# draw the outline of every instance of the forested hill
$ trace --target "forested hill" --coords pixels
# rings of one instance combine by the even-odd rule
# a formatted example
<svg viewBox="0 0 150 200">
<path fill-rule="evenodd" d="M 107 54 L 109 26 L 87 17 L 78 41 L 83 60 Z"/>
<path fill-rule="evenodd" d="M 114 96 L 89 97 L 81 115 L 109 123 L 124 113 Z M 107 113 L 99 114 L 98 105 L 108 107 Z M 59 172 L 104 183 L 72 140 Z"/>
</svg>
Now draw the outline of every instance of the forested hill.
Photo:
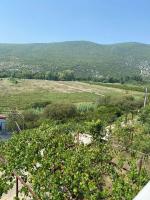
<svg viewBox="0 0 150 200">
<path fill-rule="evenodd" d="M 145 77 L 150 75 L 150 45 L 138 43 L 124 43 L 108 45 L 103 45 L 90 42 L 82 41 L 75 41 L 71 42 L 52 43 L 24 44 L 0 44 L 0 65 L 1 73 L 5 70 L 11 71 L 16 71 L 31 70 L 35 73 L 39 72 L 61 72 L 65 70 L 72 70 L 76 77 L 81 77 L 85 78 L 90 76 L 99 78 L 102 77 L 113 77 L 115 78 L 129 76 L 141 75 Z"/>
</svg>

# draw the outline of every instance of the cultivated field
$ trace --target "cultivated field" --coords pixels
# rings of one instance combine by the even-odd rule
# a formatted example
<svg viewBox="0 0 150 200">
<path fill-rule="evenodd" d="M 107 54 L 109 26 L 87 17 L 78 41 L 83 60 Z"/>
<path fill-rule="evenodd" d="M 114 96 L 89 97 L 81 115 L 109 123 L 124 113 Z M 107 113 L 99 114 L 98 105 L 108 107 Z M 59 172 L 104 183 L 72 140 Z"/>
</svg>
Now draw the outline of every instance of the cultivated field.
<svg viewBox="0 0 150 200">
<path fill-rule="evenodd" d="M 58 102 L 70 102 L 74 103 L 85 102 L 94 102 L 100 97 L 108 95 L 115 97 L 118 97 L 123 95 L 130 94 L 138 98 L 143 96 L 142 92 L 133 91 L 121 89 L 98 85 L 94 85 L 86 83 L 78 82 L 53 81 L 41 80 L 17 80 L 17 83 L 14 81 L 7 79 L 3 79 L 1 80 L 0 81 L 0 109 L 4 111 L 8 109 L 10 109 L 16 107 L 19 109 L 24 109 L 30 106 L 32 103 L 37 102 L 47 101 Z"/>
</svg>

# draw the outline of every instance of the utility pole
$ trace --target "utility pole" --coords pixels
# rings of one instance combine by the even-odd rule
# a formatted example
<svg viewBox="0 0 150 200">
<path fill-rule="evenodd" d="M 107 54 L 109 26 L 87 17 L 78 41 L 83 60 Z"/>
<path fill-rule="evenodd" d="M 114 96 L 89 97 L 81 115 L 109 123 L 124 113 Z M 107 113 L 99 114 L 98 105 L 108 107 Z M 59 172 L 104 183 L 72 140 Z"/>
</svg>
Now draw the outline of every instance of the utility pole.
<svg viewBox="0 0 150 200">
<path fill-rule="evenodd" d="M 19 189 L 18 178 L 17 176 L 16 178 L 16 198 L 18 198 Z"/>
<path fill-rule="evenodd" d="M 145 92 L 144 103 L 144 108 L 145 108 L 147 101 L 147 95 L 148 91 L 147 93 L 147 88 L 145 88 Z"/>
</svg>

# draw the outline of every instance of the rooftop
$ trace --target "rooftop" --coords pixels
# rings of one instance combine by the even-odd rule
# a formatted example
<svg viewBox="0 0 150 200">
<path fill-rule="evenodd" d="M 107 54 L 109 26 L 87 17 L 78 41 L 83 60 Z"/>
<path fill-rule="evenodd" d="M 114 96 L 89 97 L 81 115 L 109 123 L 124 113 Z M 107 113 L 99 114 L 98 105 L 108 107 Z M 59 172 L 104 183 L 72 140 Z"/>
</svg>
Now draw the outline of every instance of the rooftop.
<svg viewBox="0 0 150 200">
<path fill-rule="evenodd" d="M 6 119 L 6 116 L 2 115 L 0 115 L 0 119 Z"/>
</svg>

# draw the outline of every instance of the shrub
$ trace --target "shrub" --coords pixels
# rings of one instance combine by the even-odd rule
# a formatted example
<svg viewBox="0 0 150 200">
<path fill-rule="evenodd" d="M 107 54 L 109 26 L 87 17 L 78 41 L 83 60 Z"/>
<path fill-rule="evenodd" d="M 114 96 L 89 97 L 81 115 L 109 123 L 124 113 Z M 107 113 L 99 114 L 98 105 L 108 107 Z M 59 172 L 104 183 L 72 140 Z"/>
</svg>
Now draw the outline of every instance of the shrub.
<svg viewBox="0 0 150 200">
<path fill-rule="evenodd" d="M 51 101 L 45 101 L 43 102 L 36 102 L 32 104 L 31 103 L 31 107 L 35 109 L 40 108 L 44 108 L 48 105 L 51 104 Z"/>
<path fill-rule="evenodd" d="M 103 124 L 101 120 L 94 121 L 94 120 L 90 122 L 88 122 L 86 123 L 88 131 L 92 134 L 94 139 L 100 139 L 101 140 L 105 135 L 103 127 Z"/>
<path fill-rule="evenodd" d="M 26 110 L 28 111 L 23 112 L 24 122 L 24 127 L 28 129 L 29 128 L 33 128 L 38 126 L 39 124 L 39 118 L 40 118 L 38 114 L 35 112 L 31 110 Z"/>
<path fill-rule="evenodd" d="M 110 105 L 108 106 L 102 106 L 98 107 L 98 112 L 102 120 L 103 121 L 108 123 L 112 123 L 114 121 L 119 117 L 123 114 L 122 113 L 121 109 L 120 109 L 116 106 Z"/>
<path fill-rule="evenodd" d="M 150 106 L 145 106 L 147 107 L 143 108 L 141 112 L 139 117 L 140 121 L 144 124 L 145 123 L 146 124 L 150 124 Z"/>
<path fill-rule="evenodd" d="M 77 113 L 77 109 L 75 105 L 71 104 L 61 104 L 55 103 L 57 104 L 52 104 L 47 106 L 44 111 L 44 116 L 51 119 L 58 120 L 62 120 L 60 121 L 66 120 L 66 119 L 75 117 Z"/>
<path fill-rule="evenodd" d="M 128 119 L 128 114 L 131 113 L 132 115 L 132 120 L 135 114 L 137 114 L 138 110 L 139 109 L 141 108 L 143 104 L 142 99 L 136 99 L 132 96 L 128 95 L 129 96 L 124 96 L 117 104 L 118 108 L 120 108 L 125 115 L 125 120 L 127 123 Z"/>
</svg>

